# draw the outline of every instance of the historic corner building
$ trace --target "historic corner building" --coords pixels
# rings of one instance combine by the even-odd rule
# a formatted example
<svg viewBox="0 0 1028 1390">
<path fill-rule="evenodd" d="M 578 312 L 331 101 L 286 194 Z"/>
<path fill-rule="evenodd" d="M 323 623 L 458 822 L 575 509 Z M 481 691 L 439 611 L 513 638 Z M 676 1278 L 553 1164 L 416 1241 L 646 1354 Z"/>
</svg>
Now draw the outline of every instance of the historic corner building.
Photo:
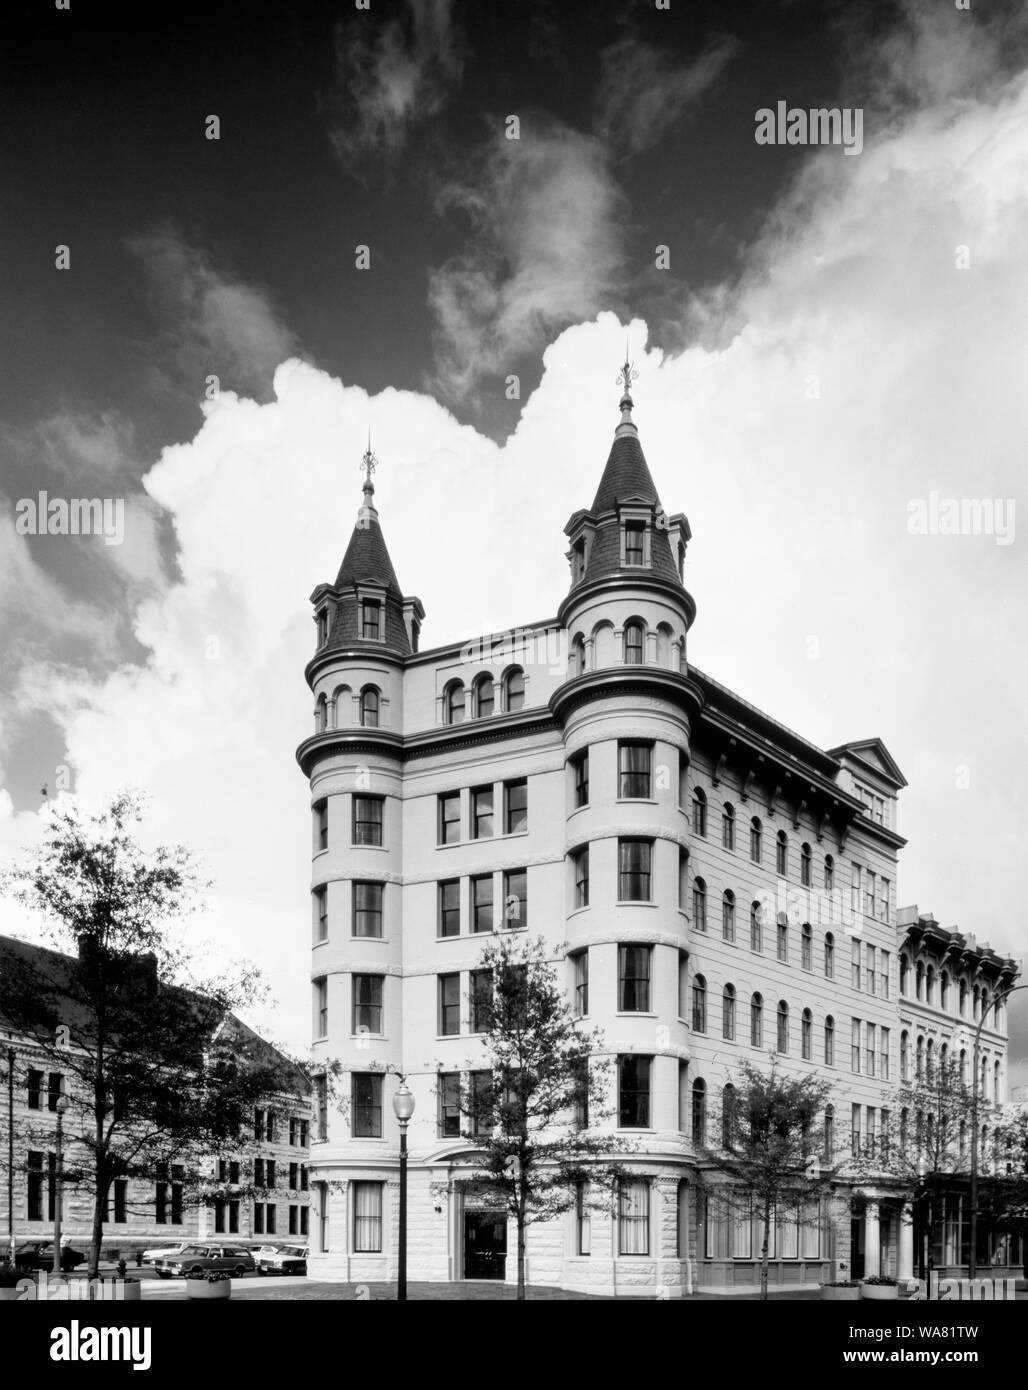
<svg viewBox="0 0 1028 1390">
<path fill-rule="evenodd" d="M 786 1069 L 832 1077 L 838 1098 L 828 1119 L 836 1145 L 870 1146 L 888 1121 L 889 1089 L 929 1049 L 966 1048 L 988 997 L 1016 977 L 1015 963 L 911 910 L 896 913 L 897 797 L 906 780 L 880 739 L 863 740 L 822 751 L 689 664 L 686 646 L 696 607 L 682 580 L 690 523 L 663 511 L 640 444 L 626 375 L 620 422 L 592 504 L 568 520 L 570 587 L 553 620 L 509 634 L 420 651 L 423 604 L 400 589 L 375 507 L 370 449 L 362 508 L 335 581 L 313 591 L 318 646 L 305 671 L 315 698 L 315 731 L 297 750 L 313 802 L 313 1057 L 343 1063 L 342 1098 L 321 1081 L 312 1141 L 312 1274 L 367 1282 L 396 1276 L 399 1127 L 391 1104 L 402 1072 L 416 1097 L 410 1129 L 409 1277 L 418 1280 L 515 1277 L 505 1218 L 466 1193 L 475 1145 L 461 1137 L 457 1093 L 488 1065 L 474 1014 L 482 936 L 498 929 L 542 934 L 560 966 L 575 1013 L 600 1029 L 616 1063 L 615 1119 L 632 1176 L 609 1209 L 580 1208 L 529 1231 L 528 1274 L 531 1283 L 648 1296 L 755 1284 L 760 1228 L 710 1193 L 697 1148 L 715 1125 L 723 1088 L 740 1063 L 778 1056 Z M 771 1277 L 775 1284 L 809 1285 L 852 1272 L 911 1275 L 923 1236 L 896 1184 L 844 1184 L 818 1209 L 777 1221 Z M 983 1116 L 998 1108 L 1006 1089 L 1003 1015 L 982 1027 Z M 958 1199 L 946 1233 L 934 1232 L 936 1265 L 959 1255 L 966 1218 Z"/>
</svg>

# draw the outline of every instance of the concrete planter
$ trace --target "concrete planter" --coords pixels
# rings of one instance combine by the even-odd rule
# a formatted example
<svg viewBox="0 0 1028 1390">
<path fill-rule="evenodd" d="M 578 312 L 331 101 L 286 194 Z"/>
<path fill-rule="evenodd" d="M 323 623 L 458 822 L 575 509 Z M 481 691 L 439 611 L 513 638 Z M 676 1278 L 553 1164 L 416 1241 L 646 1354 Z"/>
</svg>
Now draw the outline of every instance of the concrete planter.
<svg viewBox="0 0 1028 1390">
<path fill-rule="evenodd" d="M 851 1287 L 827 1285 L 821 1285 L 821 1299 L 825 1301 L 859 1301 L 861 1291 L 859 1287 L 855 1285 Z"/>
<path fill-rule="evenodd" d="M 194 1300 L 225 1300 L 231 1298 L 231 1280 L 223 1280 L 215 1282 L 210 1282 L 202 1278 L 187 1278 L 185 1282 L 187 1298 Z"/>
<path fill-rule="evenodd" d="M 120 1286 L 119 1290 L 122 1301 L 141 1301 L 142 1282 L 138 1280 L 125 1280 Z"/>
<path fill-rule="evenodd" d="M 865 1300 L 878 1301 L 893 1301 L 898 1299 L 899 1289 L 897 1284 L 886 1285 L 862 1283 L 860 1287 L 860 1297 Z"/>
<path fill-rule="evenodd" d="M 20 1297 L 22 1291 L 15 1287 L 0 1287 L 0 1301 L 17 1301 Z"/>
</svg>

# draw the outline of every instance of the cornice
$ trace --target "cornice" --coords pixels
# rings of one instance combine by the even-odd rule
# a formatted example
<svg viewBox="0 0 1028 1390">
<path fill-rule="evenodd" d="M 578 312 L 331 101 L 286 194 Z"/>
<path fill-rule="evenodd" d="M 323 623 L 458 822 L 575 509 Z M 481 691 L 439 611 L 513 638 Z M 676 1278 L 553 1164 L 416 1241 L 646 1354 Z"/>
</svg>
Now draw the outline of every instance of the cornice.
<svg viewBox="0 0 1028 1390">
<path fill-rule="evenodd" d="M 581 582 L 573 587 L 559 606 L 557 616 L 558 623 L 565 626 L 568 613 L 583 601 L 601 594 L 626 590 L 650 589 L 669 597 L 684 614 L 687 628 L 691 627 L 696 615 L 696 604 L 690 593 L 681 585 L 641 569 L 630 574 L 620 573 Z"/>
<path fill-rule="evenodd" d="M 564 682 L 550 697 L 549 705 L 555 719 L 563 726 L 569 714 L 583 704 L 607 695 L 641 694 L 662 696 L 694 715 L 702 708 L 702 693 L 689 677 L 661 667 L 642 665 L 623 665 L 592 670 Z"/>
</svg>

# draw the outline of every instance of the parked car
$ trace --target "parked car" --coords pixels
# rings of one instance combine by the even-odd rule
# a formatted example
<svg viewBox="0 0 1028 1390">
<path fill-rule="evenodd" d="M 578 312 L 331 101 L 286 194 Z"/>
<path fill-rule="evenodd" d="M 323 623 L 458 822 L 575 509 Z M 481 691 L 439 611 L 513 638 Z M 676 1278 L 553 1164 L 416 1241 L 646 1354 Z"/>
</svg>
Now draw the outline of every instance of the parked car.
<svg viewBox="0 0 1028 1390">
<path fill-rule="evenodd" d="M 15 1262 L 18 1267 L 34 1271 L 51 1271 L 53 1267 L 53 1241 L 48 1242 L 32 1242 L 16 1247 Z M 87 1256 L 69 1245 L 62 1245 L 61 1256 L 61 1271 L 70 1271 L 85 1263 Z"/>
<path fill-rule="evenodd" d="M 259 1274 L 307 1275 L 308 1246 L 290 1245 L 281 1247 L 263 1247 L 254 1252 L 258 1275 Z"/>
<path fill-rule="evenodd" d="M 225 1272 L 240 1277 L 256 1269 L 255 1261 L 250 1251 L 240 1246 L 191 1244 L 184 1250 L 172 1255 L 166 1255 L 157 1260 L 154 1267 L 159 1277 L 166 1279 L 211 1271 Z"/>
<path fill-rule="evenodd" d="M 160 1247 L 144 1250 L 141 1257 L 144 1264 L 155 1265 L 159 1259 L 173 1256 L 191 1248 L 192 1242 L 181 1241 L 176 1244 L 166 1244 Z"/>
</svg>

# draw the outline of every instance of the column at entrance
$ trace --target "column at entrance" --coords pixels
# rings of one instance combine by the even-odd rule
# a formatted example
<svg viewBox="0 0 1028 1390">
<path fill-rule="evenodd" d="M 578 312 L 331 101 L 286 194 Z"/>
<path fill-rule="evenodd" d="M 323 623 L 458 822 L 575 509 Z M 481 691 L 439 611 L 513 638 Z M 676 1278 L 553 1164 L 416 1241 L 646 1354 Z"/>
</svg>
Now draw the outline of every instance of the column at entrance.
<svg viewBox="0 0 1028 1390">
<path fill-rule="evenodd" d="M 913 1210 L 911 1203 L 907 1202 L 902 1205 L 899 1222 L 898 1261 L 897 1276 L 899 1280 L 914 1278 L 914 1243 Z"/>
<path fill-rule="evenodd" d="M 880 1210 L 878 1202 L 868 1201 L 865 1206 L 864 1225 L 865 1266 L 864 1271 L 865 1277 L 878 1276 L 881 1272 L 880 1223 Z"/>
</svg>

